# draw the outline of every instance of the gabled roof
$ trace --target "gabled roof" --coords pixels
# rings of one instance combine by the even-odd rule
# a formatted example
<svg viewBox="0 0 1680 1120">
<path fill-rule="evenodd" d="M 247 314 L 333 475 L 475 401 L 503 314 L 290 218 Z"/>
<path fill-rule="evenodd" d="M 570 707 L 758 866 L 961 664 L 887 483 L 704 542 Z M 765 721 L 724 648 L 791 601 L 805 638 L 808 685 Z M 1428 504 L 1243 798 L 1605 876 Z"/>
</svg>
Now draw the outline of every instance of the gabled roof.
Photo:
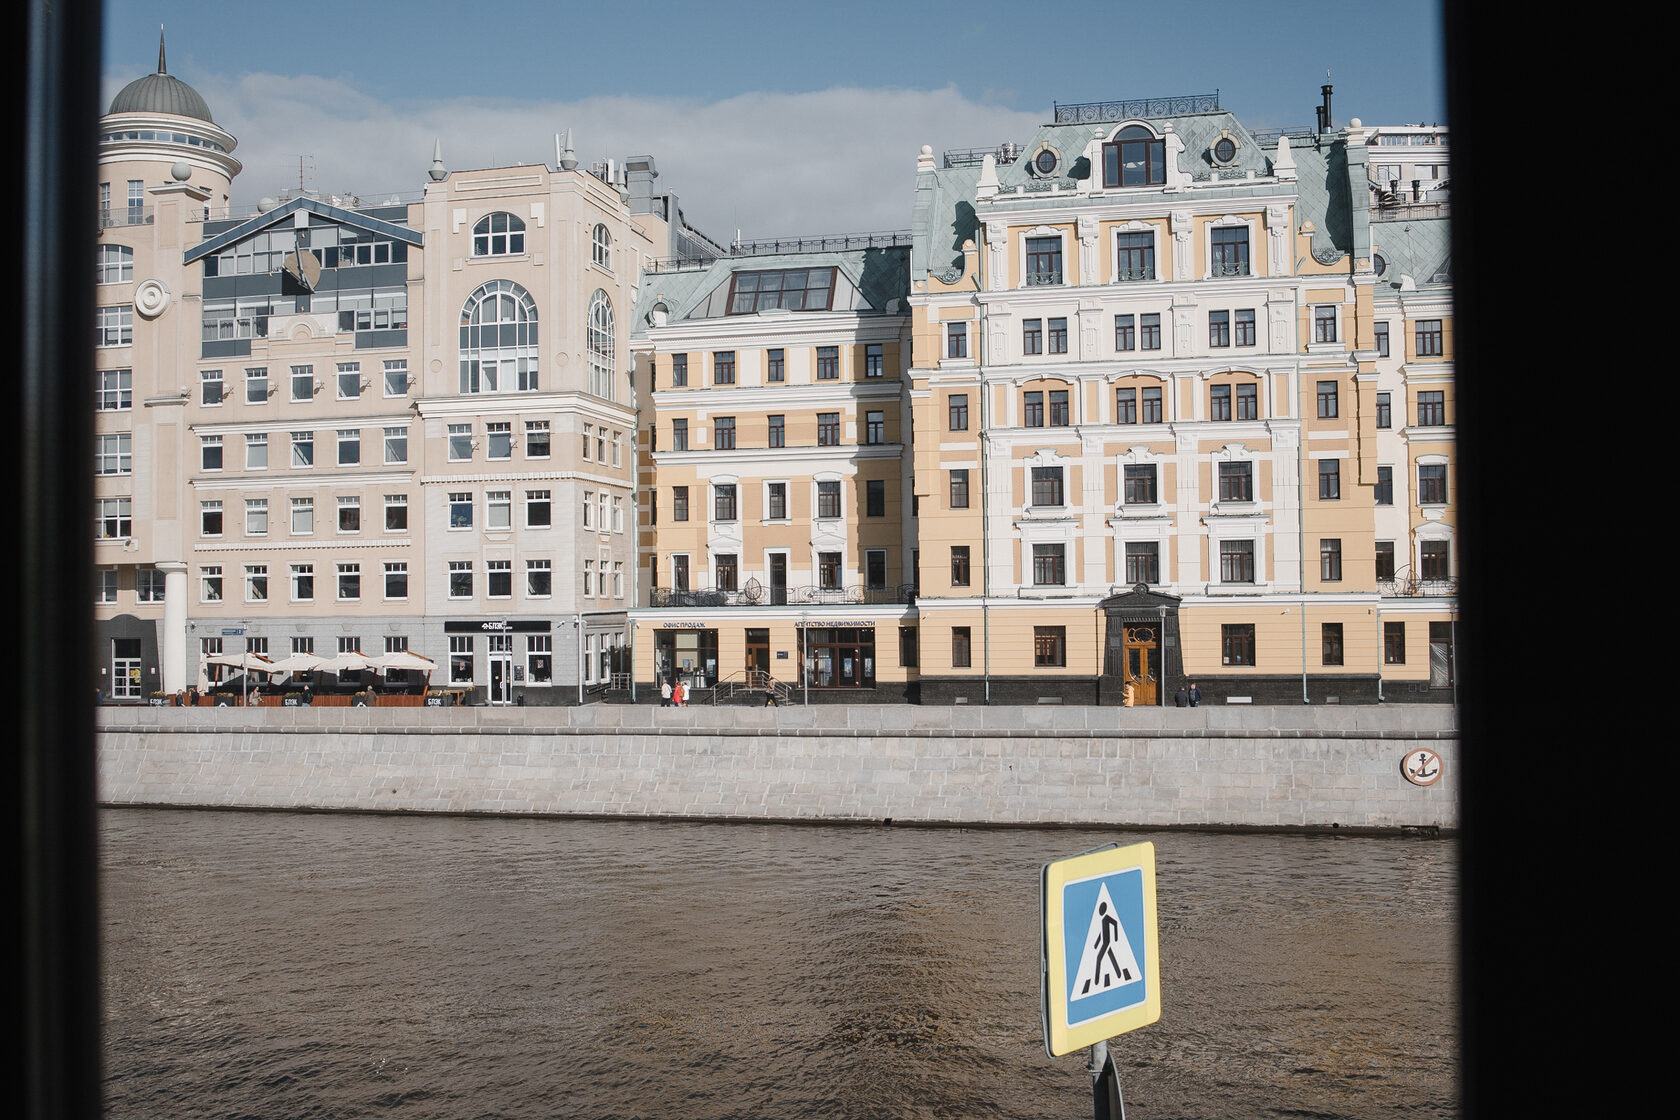
<svg viewBox="0 0 1680 1120">
<path fill-rule="evenodd" d="M 320 202 L 304 196 L 300 196 L 225 231 L 184 253 L 184 264 L 190 264 L 277 224 L 299 210 L 319 215 L 341 225 L 348 226 L 415 246 L 423 246 L 423 236 L 420 232 L 355 211 Z"/>
</svg>

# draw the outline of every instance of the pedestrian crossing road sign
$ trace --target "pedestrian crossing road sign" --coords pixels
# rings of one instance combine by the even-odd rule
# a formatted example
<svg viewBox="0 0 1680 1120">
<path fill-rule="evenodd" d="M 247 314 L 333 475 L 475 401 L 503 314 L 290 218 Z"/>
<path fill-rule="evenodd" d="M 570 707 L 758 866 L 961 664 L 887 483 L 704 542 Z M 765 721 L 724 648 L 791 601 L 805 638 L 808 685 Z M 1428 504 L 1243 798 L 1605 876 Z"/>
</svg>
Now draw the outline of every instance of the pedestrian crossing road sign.
<svg viewBox="0 0 1680 1120">
<path fill-rule="evenodd" d="M 1054 1058 L 1157 1021 L 1161 1012 L 1160 974 L 1153 843 L 1146 842 L 1122 848 L 1116 845 L 1045 864 L 1041 873 L 1041 909 L 1043 920 L 1043 1015 L 1046 1051 Z"/>
</svg>

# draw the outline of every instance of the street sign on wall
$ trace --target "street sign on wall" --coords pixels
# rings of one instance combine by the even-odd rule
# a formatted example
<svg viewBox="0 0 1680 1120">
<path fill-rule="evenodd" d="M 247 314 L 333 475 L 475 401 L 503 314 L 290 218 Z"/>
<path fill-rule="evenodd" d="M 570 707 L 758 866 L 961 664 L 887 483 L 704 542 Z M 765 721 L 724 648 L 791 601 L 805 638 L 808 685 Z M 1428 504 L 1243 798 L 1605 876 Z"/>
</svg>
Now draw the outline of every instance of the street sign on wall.
<svg viewBox="0 0 1680 1120">
<path fill-rule="evenodd" d="M 1041 873 L 1041 908 L 1043 932 L 1043 1019 L 1046 1050 L 1053 1058 L 1157 1021 L 1161 1013 L 1160 966 L 1156 907 L 1154 846 L 1150 841 L 1122 848 L 1115 845 L 1045 864 Z"/>
</svg>

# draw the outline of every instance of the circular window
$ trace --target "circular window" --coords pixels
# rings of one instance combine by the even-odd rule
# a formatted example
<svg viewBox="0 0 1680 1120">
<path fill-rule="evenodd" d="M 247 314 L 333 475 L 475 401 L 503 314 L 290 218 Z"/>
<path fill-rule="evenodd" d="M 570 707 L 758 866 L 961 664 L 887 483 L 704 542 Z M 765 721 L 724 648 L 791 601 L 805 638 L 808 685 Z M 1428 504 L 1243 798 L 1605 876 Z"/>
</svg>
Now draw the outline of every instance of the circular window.
<svg viewBox="0 0 1680 1120">
<path fill-rule="evenodd" d="M 1228 164 L 1235 159 L 1237 147 L 1235 142 L 1227 135 L 1217 140 L 1213 148 L 1214 157 L 1220 164 Z"/>
<path fill-rule="evenodd" d="M 1387 267 L 1387 263 L 1384 257 L 1380 254 L 1374 254 L 1372 259 L 1373 269 L 1375 274 L 1380 277 L 1386 272 Z"/>
<path fill-rule="evenodd" d="M 1034 169 L 1039 175 L 1048 176 L 1056 171 L 1057 161 L 1057 153 L 1053 150 L 1047 148 L 1039 151 L 1034 158 L 1033 163 Z"/>
</svg>

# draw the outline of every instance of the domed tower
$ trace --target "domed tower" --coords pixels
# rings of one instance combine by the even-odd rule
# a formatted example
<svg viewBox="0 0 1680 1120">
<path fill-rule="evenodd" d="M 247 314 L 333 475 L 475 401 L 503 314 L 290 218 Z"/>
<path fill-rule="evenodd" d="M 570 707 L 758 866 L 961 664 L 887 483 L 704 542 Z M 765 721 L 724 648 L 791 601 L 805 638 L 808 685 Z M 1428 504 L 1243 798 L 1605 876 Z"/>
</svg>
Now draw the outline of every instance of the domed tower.
<svg viewBox="0 0 1680 1120">
<path fill-rule="evenodd" d="M 111 224 L 140 224 L 151 203 L 147 193 L 185 183 L 188 195 L 199 196 L 207 208 L 226 209 L 232 180 L 243 167 L 232 154 L 238 140 L 214 123 L 209 107 L 199 92 L 167 72 L 163 36 L 161 30 L 157 72 L 128 83 L 116 96 L 100 123 L 101 211 Z"/>
</svg>

